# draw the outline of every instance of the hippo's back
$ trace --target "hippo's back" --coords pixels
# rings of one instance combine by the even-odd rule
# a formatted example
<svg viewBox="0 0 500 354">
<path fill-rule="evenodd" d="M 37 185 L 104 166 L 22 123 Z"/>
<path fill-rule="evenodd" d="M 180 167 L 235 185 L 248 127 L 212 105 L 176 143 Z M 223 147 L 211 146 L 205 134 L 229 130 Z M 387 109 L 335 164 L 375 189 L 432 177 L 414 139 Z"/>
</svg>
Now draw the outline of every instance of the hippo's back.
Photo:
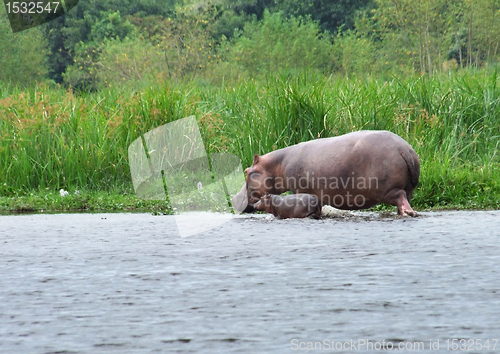
<svg viewBox="0 0 500 354">
<path fill-rule="evenodd" d="M 400 148 L 413 149 L 406 141 L 396 134 L 389 131 L 375 130 L 377 131 L 364 130 L 366 131 L 358 131 L 338 136 L 319 139 L 309 141 L 300 143 L 292 147 L 305 149 L 309 150 L 328 147 L 338 150 L 345 149 L 365 149 L 373 152 L 386 151 L 389 149 Z"/>
<path fill-rule="evenodd" d="M 287 186 L 296 193 L 309 193 L 314 194 L 324 200 L 320 195 L 329 194 L 331 198 L 339 194 L 344 196 L 348 193 L 364 194 L 374 204 L 383 199 L 387 192 L 393 189 L 403 189 L 410 195 L 417 184 L 420 170 L 418 157 L 413 149 L 404 139 L 389 131 L 359 131 L 340 136 L 320 139 L 304 142 L 283 150 L 282 170 L 285 177 L 292 181 L 306 178 L 308 183 L 306 188 Z"/>
<path fill-rule="evenodd" d="M 386 164 L 392 161 L 401 159 L 401 153 L 405 152 L 414 154 L 413 158 L 418 158 L 409 144 L 403 139 L 394 133 L 387 131 L 358 131 L 339 136 L 313 140 L 301 143 L 284 149 L 276 150 L 284 152 L 284 163 L 290 165 L 306 166 L 314 171 L 320 166 L 328 167 L 333 165 L 324 162 L 331 161 L 337 167 L 343 166 L 360 165 L 366 166 L 371 165 Z"/>
</svg>

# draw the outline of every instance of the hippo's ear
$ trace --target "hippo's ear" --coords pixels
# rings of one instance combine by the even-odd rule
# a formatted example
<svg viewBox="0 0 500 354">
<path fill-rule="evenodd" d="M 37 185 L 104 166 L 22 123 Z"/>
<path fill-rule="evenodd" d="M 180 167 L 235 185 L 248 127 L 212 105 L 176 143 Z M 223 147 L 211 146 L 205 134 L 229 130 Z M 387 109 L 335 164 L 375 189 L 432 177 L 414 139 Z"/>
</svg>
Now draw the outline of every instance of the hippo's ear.
<svg viewBox="0 0 500 354">
<path fill-rule="evenodd" d="M 255 154 L 254 157 L 253 161 L 253 165 L 255 165 L 259 162 L 259 158 L 258 154 Z"/>
</svg>

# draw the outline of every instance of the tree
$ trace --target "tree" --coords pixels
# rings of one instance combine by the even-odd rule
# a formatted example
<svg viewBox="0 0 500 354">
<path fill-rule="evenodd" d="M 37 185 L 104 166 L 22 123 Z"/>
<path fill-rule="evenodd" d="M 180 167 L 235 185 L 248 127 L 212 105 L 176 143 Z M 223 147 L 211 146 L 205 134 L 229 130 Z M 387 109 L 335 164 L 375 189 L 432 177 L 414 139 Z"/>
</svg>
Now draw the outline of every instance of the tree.
<svg viewBox="0 0 500 354">
<path fill-rule="evenodd" d="M 97 73 L 101 67 L 96 64 L 99 60 L 101 53 L 111 41 L 115 40 L 119 41 L 130 36 L 134 36 L 134 26 L 126 19 L 122 18 L 119 11 L 114 12 L 106 11 L 101 13 L 100 19 L 95 21 L 90 27 L 90 31 L 87 42 L 81 41 L 75 45 L 73 58 L 74 64 L 67 66 L 66 71 L 62 74 L 65 83 L 69 84 L 76 88 L 81 89 L 90 90 L 97 89 L 99 85 Z M 90 20 L 88 16 L 86 20 Z"/>
<path fill-rule="evenodd" d="M 434 71 L 439 70 L 442 62 L 445 58 L 446 48 L 446 39 L 449 33 L 449 19 L 445 17 L 449 10 L 449 0 L 424 0 L 415 2 L 411 0 L 376 0 L 376 9 L 372 10 L 371 20 L 375 22 L 377 36 L 382 42 L 379 59 L 391 66 L 411 66 L 422 73 L 426 72 L 430 74 Z"/>
<path fill-rule="evenodd" d="M 78 5 L 67 14 L 60 18 L 50 22 L 43 27 L 44 33 L 50 46 L 49 62 L 50 66 L 49 71 L 49 76 L 57 82 L 63 82 L 63 74 L 66 70 L 66 68 L 74 63 L 75 48 L 79 42 L 85 43 L 90 40 L 91 33 L 93 25 L 109 13 L 116 13 L 118 10 L 123 17 L 129 15 L 135 14 L 139 16 L 158 15 L 167 16 L 172 16 L 176 4 L 183 0 L 108 0 L 104 2 L 96 0 L 88 0 L 86 1 L 80 1 Z"/>
<path fill-rule="evenodd" d="M 235 14 L 240 15 L 244 15 L 250 19 L 254 16 L 258 20 L 262 19 L 266 10 L 270 11 L 276 7 L 277 1 L 275 0 L 221 0 L 219 3 L 226 9 L 233 10 Z"/>
<path fill-rule="evenodd" d="M 338 29 L 342 26 L 344 30 L 354 29 L 354 25 L 356 13 L 360 10 L 374 7 L 372 1 L 354 0 L 285 0 L 279 2 L 275 9 L 283 12 L 286 17 L 294 16 L 295 17 L 310 15 L 312 20 L 318 21 L 322 30 L 332 33 L 336 33 Z"/>
<path fill-rule="evenodd" d="M 208 2 L 204 4 L 194 4 L 186 6 L 178 6 L 173 17 L 164 18 L 160 16 L 139 17 L 133 16 L 129 18 L 144 36 L 146 40 L 152 43 L 157 50 L 161 52 L 161 72 L 168 77 L 177 79 L 192 78 L 199 74 L 204 73 L 209 65 L 218 61 L 216 50 L 217 44 L 213 37 L 216 24 L 216 17 L 220 14 L 220 9 Z"/>
<path fill-rule="evenodd" d="M 5 15 L 0 15 L 0 81 L 9 82 L 13 84 L 26 85 L 35 80 L 40 81 L 46 78 L 47 68 L 47 44 L 39 28 L 34 28 L 18 33 L 13 34 L 8 21 Z"/>
<path fill-rule="evenodd" d="M 243 31 L 239 32 L 228 49 L 227 57 L 229 61 L 241 67 L 251 74 L 267 74 L 283 69 L 316 69 L 330 72 L 333 54 L 333 48 L 329 40 L 323 36 L 317 23 L 308 18 L 294 18 L 284 19 L 281 13 L 272 13 L 265 11 L 262 21 L 257 21 L 256 17 L 252 22 L 246 24 Z"/>
<path fill-rule="evenodd" d="M 455 25 L 456 30 L 455 37 L 457 39 L 458 59 L 461 66 L 479 66 L 485 62 L 490 62 L 496 59 L 500 42 L 500 1 L 496 0 L 488 0 L 478 1 L 464 0 L 456 4 L 456 16 L 458 24 Z M 454 57 L 457 57 L 456 51 Z"/>
</svg>

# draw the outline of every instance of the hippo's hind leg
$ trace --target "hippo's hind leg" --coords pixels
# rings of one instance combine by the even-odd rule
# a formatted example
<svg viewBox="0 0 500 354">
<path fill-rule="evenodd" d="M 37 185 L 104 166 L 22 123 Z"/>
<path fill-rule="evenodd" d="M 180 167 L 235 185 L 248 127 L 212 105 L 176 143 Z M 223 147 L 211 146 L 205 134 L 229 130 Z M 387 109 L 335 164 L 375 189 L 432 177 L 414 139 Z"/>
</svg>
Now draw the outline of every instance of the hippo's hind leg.
<svg viewBox="0 0 500 354">
<path fill-rule="evenodd" d="M 397 206 L 398 211 L 398 215 L 405 216 L 409 215 L 413 217 L 417 215 L 413 210 L 410 205 L 405 191 L 401 189 L 389 192 L 384 201 L 391 205 Z"/>
</svg>

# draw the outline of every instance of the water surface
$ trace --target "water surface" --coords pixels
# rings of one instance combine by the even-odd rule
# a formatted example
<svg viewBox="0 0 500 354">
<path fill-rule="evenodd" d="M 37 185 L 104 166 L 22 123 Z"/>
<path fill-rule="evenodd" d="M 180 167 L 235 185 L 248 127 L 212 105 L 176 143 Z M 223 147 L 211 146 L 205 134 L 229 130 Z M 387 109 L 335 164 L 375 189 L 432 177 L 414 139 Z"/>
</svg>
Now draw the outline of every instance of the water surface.
<svg viewBox="0 0 500 354">
<path fill-rule="evenodd" d="M 179 237 L 173 216 L 153 216 L 149 214 L 72 214 L 0 216 L 0 352 L 5 353 L 285 353 L 314 342 L 329 343 L 364 340 L 397 344 L 425 343 L 425 349 L 417 352 L 431 352 L 430 341 L 439 343 L 440 350 L 445 352 L 452 339 L 490 339 L 490 350 L 467 350 L 463 352 L 500 352 L 500 343 L 493 349 L 493 339 L 500 338 L 500 211 L 423 213 L 417 218 L 381 217 L 377 214 L 359 213 L 345 218 L 280 220 L 264 216 L 240 216 L 217 228 L 186 238 Z"/>
</svg>

